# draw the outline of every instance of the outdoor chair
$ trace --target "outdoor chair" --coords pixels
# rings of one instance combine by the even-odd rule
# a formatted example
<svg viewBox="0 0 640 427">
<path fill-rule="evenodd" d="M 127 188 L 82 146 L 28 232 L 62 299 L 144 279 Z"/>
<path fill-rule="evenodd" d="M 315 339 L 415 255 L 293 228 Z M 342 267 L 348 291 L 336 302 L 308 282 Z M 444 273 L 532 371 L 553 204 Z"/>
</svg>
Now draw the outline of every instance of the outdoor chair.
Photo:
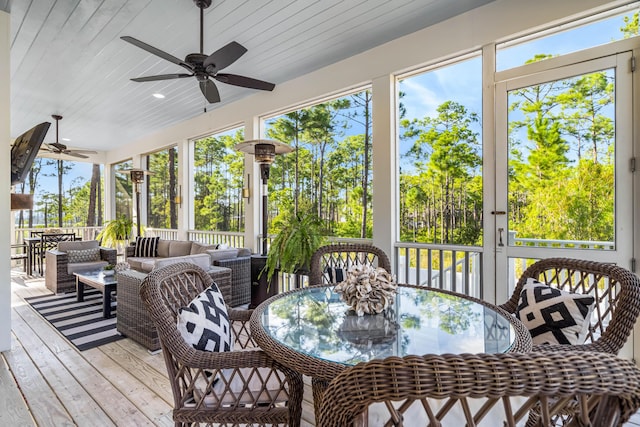
<svg viewBox="0 0 640 427">
<path fill-rule="evenodd" d="M 186 426 L 192 423 L 251 424 L 287 425 L 300 426 L 303 385 L 301 375 L 281 365 L 255 346 L 249 327 L 249 321 L 252 311 L 227 308 L 236 346 L 229 352 L 214 352 L 197 350 L 186 342 L 176 326 L 180 308 L 185 307 L 213 283 L 211 277 L 199 267 L 190 263 L 178 263 L 155 269 L 146 277 L 141 286 L 140 295 L 157 329 L 174 397 L 173 418 L 176 426 Z"/>
<path fill-rule="evenodd" d="M 612 355 L 566 351 L 561 354 L 546 352 L 492 354 L 434 355 L 395 357 L 361 363 L 344 371 L 331 381 L 322 398 L 317 416 L 318 426 L 327 427 L 352 426 L 355 419 L 368 418 L 368 425 L 383 426 L 503 426 L 513 427 L 517 425 L 553 426 L 557 417 L 575 426 L 620 426 L 640 408 L 640 371 L 633 362 Z"/>
<path fill-rule="evenodd" d="M 36 261 L 39 274 L 43 275 L 44 269 L 44 262 L 47 251 L 57 249 L 60 242 L 75 241 L 77 236 L 73 233 L 45 233 L 40 235 L 40 241 L 36 248 Z"/>
<path fill-rule="evenodd" d="M 515 313 L 518 307 L 518 303 L 522 289 L 530 277 L 555 288 L 573 293 L 589 295 L 595 298 L 595 303 L 586 337 L 585 343 L 580 345 L 552 344 L 534 345 L 534 350 L 573 351 L 594 351 L 614 354 L 618 354 L 632 332 L 640 311 L 640 279 L 633 273 L 622 267 L 607 263 L 565 258 L 549 258 L 535 262 L 524 271 L 518 282 L 510 299 L 500 307 L 511 313 Z"/>
<path fill-rule="evenodd" d="M 375 246 L 368 244 L 363 244 L 341 243 L 339 244 L 333 244 L 320 247 L 311 257 L 309 283 L 311 285 L 317 285 L 331 283 L 337 283 L 343 280 L 349 267 L 353 265 L 370 265 L 383 268 L 391 274 L 392 270 L 389 258 L 383 250 Z"/>
</svg>

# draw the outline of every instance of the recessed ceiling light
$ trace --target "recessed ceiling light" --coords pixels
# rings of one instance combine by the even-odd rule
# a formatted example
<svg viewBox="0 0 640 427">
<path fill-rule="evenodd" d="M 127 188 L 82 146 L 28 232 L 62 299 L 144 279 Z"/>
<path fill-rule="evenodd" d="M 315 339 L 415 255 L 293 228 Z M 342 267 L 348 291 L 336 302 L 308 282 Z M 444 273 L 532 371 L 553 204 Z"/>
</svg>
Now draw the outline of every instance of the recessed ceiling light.
<svg viewBox="0 0 640 427">
<path fill-rule="evenodd" d="M 69 138 L 61 138 L 62 140 L 66 142 L 71 141 Z"/>
<path fill-rule="evenodd" d="M 155 98 L 162 99 L 166 97 L 162 94 L 158 93 L 155 93 L 153 95 Z"/>
</svg>

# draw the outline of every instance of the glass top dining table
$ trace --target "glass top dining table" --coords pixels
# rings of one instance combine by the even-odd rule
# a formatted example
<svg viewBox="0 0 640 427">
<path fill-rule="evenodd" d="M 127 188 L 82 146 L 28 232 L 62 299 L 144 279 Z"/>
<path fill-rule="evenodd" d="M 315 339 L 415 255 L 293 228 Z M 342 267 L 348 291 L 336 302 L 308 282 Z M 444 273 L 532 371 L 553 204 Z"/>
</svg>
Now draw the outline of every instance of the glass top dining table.
<svg viewBox="0 0 640 427">
<path fill-rule="evenodd" d="M 252 335 L 260 347 L 276 360 L 301 373 L 323 380 L 329 380 L 347 367 L 361 362 L 395 356 L 455 353 L 487 353 L 522 352 L 531 350 L 531 337 L 521 322 L 496 306 L 474 298 L 446 291 L 410 285 L 399 285 L 393 305 L 384 314 L 357 316 L 333 289 L 333 286 L 318 286 L 294 290 L 271 298 L 256 308 L 251 318 Z"/>
</svg>

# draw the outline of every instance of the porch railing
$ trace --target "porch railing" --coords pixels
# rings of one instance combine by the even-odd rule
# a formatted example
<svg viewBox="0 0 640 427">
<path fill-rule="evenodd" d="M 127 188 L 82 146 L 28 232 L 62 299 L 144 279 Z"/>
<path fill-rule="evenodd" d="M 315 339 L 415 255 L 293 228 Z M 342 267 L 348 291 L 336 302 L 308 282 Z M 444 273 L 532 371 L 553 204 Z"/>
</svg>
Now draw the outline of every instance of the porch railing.
<svg viewBox="0 0 640 427">
<path fill-rule="evenodd" d="M 396 243 L 395 248 L 395 258 L 394 273 L 398 282 L 433 287 L 457 292 L 476 297 L 482 299 L 482 266 L 483 248 L 471 246 L 435 245 L 408 243 Z"/>
<path fill-rule="evenodd" d="M 433 287 L 457 292 L 476 297 L 482 298 L 482 275 L 483 248 L 478 246 L 439 245 L 399 242 L 394 245 L 394 255 L 395 261 L 393 273 L 399 282 Z M 510 246 L 520 246 L 566 248 L 614 249 L 614 242 L 517 238 L 515 232 L 510 232 L 508 237 Z M 223 243 L 233 247 L 246 247 L 243 233 L 195 230 L 187 230 L 187 236 L 189 240 L 212 244 Z M 308 286 L 308 276 L 278 273 L 280 292 L 300 286 Z M 74 233 L 84 240 L 95 239 L 102 227 L 64 227 L 59 229 L 66 233 Z M 163 239 L 178 239 L 178 230 L 171 229 L 145 228 L 145 235 L 159 237 Z M 43 227 L 16 228 L 14 244 L 22 244 L 24 237 L 28 237 L 32 231 L 41 231 Z M 513 259 L 510 263 L 510 276 L 522 271 L 533 260 Z M 370 239 L 352 239 L 331 237 L 327 240 L 332 243 L 345 242 L 372 243 Z M 258 241 L 261 242 L 262 236 L 258 236 Z M 269 241 L 274 236 L 268 236 Z M 510 281 L 516 280 L 512 277 Z"/>
<path fill-rule="evenodd" d="M 32 231 L 42 231 L 48 229 L 60 230 L 61 233 L 73 233 L 83 240 L 95 240 L 103 227 L 101 226 L 94 226 L 90 227 L 50 227 L 46 228 L 42 227 L 30 227 L 16 228 L 15 230 L 13 243 L 18 244 L 24 244 L 24 238 L 30 236 Z"/>
</svg>

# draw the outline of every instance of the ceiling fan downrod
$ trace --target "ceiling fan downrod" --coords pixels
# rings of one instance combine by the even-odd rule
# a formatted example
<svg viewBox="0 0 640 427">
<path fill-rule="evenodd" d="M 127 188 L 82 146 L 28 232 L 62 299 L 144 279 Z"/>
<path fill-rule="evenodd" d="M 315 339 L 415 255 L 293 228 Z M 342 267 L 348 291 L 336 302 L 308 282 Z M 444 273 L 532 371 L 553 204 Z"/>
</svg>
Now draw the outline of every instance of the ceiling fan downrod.
<svg viewBox="0 0 640 427">
<path fill-rule="evenodd" d="M 200 54 L 204 54 L 203 42 L 204 30 L 204 9 L 209 8 L 213 0 L 194 0 L 195 5 L 200 9 Z"/>
<path fill-rule="evenodd" d="M 60 119 L 61 121 L 63 117 L 60 115 L 53 114 L 52 117 L 56 122 L 56 143 L 59 143 L 59 128 L 58 123 Z"/>
</svg>

